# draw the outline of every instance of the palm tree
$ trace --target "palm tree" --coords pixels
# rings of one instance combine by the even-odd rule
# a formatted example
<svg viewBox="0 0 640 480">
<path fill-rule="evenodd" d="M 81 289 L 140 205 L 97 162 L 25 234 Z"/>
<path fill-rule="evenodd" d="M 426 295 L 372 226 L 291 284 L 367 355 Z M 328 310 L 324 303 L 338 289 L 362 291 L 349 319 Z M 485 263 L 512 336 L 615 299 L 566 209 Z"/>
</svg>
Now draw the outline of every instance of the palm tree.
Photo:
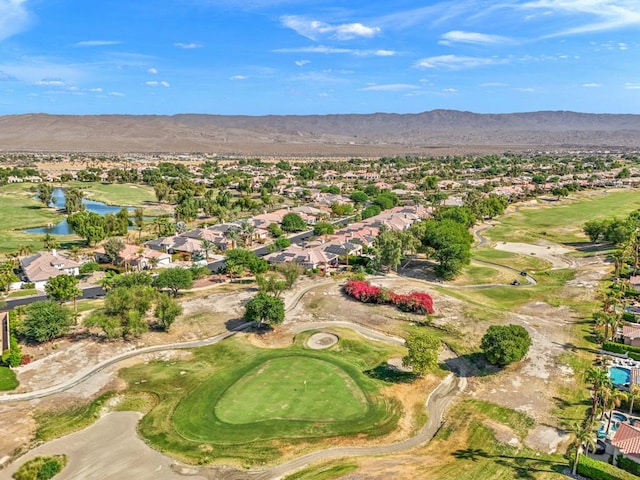
<svg viewBox="0 0 640 480">
<path fill-rule="evenodd" d="M 201 241 L 201 245 L 204 251 L 205 255 L 205 259 L 208 260 L 210 252 L 215 248 L 215 244 L 211 241 L 206 239 L 202 239 Z"/>
<path fill-rule="evenodd" d="M 46 250 L 51 250 L 58 247 L 59 245 L 58 241 L 50 234 L 48 232 L 42 239 L 43 245 Z"/>
<path fill-rule="evenodd" d="M 622 401 L 627 399 L 627 393 L 614 389 L 605 389 L 603 393 L 603 411 L 608 409 L 608 419 L 606 431 L 608 432 L 610 428 L 612 417 L 613 410 L 621 405 Z"/>
<path fill-rule="evenodd" d="M 592 430 L 590 426 L 583 426 L 579 424 L 572 425 L 571 431 L 575 437 L 575 439 L 573 443 L 576 449 L 573 465 L 572 474 L 576 476 L 579 459 L 579 456 L 582 452 L 583 444 L 588 447 L 595 448 L 596 441 L 594 438 Z"/>
<path fill-rule="evenodd" d="M 24 244 L 19 246 L 18 253 L 19 256 L 25 256 L 32 252 L 32 247 L 29 245 L 24 245 Z"/>
<path fill-rule="evenodd" d="M 587 372 L 586 381 L 592 385 L 592 393 L 593 397 L 592 404 L 592 419 L 595 419 L 596 414 L 603 391 L 612 387 L 612 383 L 607 370 L 592 367 Z"/>
<path fill-rule="evenodd" d="M 640 398 L 640 385 L 636 384 L 632 384 L 630 387 L 630 391 L 628 395 L 628 396 L 630 400 L 630 404 L 629 413 L 631 414 L 633 410 L 634 404 L 634 402 L 636 398 Z"/>
<path fill-rule="evenodd" d="M 246 221 L 242 221 L 240 225 L 240 234 L 242 238 L 245 245 L 250 246 L 252 243 L 253 237 L 255 230 L 255 226 Z"/>
</svg>

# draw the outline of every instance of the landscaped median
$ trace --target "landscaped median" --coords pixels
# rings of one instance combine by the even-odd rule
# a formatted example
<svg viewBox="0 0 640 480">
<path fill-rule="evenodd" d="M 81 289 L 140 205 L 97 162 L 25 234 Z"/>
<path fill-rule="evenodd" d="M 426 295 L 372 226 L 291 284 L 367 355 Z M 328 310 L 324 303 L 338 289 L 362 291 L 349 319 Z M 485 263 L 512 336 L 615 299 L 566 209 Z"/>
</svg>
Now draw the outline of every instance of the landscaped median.
<svg viewBox="0 0 640 480">
<path fill-rule="evenodd" d="M 262 349 L 251 345 L 246 339 L 235 338 L 216 345 L 195 350 L 193 360 L 177 362 L 152 362 L 122 370 L 121 375 L 129 384 L 128 394 L 147 393 L 155 400 L 153 407 L 140 423 L 140 432 L 154 447 L 188 462 L 207 463 L 219 459 L 240 461 L 247 466 L 281 457 L 279 446 L 284 439 L 288 445 L 294 444 L 303 450 L 311 441 L 314 448 L 323 448 L 323 439 L 353 437 L 364 439 L 388 434 L 395 429 L 401 410 L 399 401 L 381 394 L 381 388 L 388 383 L 367 376 L 364 372 L 385 363 L 389 356 L 400 354 L 400 347 L 374 345 L 360 340 L 342 340 L 328 350 L 316 351 L 304 347 L 304 341 L 311 333 L 300 334 L 293 347 L 278 349 Z"/>
</svg>

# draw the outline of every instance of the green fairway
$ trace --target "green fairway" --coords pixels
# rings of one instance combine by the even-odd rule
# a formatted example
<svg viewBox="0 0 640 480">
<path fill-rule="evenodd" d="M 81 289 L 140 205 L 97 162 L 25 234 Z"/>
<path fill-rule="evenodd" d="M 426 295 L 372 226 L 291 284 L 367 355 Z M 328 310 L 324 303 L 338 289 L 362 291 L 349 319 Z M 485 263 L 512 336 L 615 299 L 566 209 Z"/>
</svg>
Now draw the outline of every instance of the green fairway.
<svg viewBox="0 0 640 480">
<path fill-rule="evenodd" d="M 395 401 L 380 394 L 380 388 L 386 382 L 371 378 L 363 373 L 385 363 L 388 356 L 401 354 L 404 349 L 365 342 L 353 334 L 351 339 L 341 339 L 337 345 L 328 350 L 316 351 L 304 347 L 304 341 L 311 333 L 300 334 L 292 347 L 281 349 L 261 349 L 238 337 L 212 346 L 194 350 L 194 359 L 182 362 L 154 362 L 125 369 L 119 374 L 129 382 L 128 395 L 144 394 L 155 400 L 150 411 L 140 422 L 140 432 L 154 447 L 188 461 L 209 462 L 217 458 L 232 458 L 248 464 L 270 460 L 279 456 L 277 446 L 283 439 L 292 444 L 313 440 L 313 445 L 320 445 L 323 438 L 350 436 L 371 437 L 387 434 L 395 428 L 400 412 L 400 405 Z"/>
<path fill-rule="evenodd" d="M 527 255 L 520 255 L 506 251 L 498 250 L 491 248 L 478 248 L 473 251 L 473 259 L 477 259 L 502 265 L 520 270 L 531 272 L 538 272 L 549 269 L 551 267 L 550 263 L 542 259 Z"/>
<path fill-rule="evenodd" d="M 537 239 L 545 239 L 559 243 L 588 241 L 582 232 L 583 224 L 590 220 L 615 216 L 622 217 L 640 208 L 640 192 L 636 190 L 611 191 L 610 192 L 592 191 L 577 195 L 573 200 L 565 200 L 535 207 L 521 207 L 517 212 L 501 217 L 498 224 L 486 232 L 486 236 L 495 241 L 527 242 L 532 243 Z"/>
<path fill-rule="evenodd" d="M 339 367 L 329 362 L 312 358 L 291 356 L 269 360 L 246 375 L 224 393 L 215 407 L 215 414 L 221 421 L 232 424 L 245 424 L 274 419 L 289 419 L 322 421 L 345 420 L 366 414 L 367 404 L 366 399 L 355 382 Z"/>
</svg>

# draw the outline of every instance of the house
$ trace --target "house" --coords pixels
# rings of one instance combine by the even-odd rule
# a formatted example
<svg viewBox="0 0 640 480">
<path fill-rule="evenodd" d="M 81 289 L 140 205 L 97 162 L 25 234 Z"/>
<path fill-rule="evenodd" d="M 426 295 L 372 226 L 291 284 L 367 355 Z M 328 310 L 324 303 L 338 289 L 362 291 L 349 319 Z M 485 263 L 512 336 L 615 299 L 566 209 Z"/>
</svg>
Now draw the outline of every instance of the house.
<svg viewBox="0 0 640 480">
<path fill-rule="evenodd" d="M 79 275 L 79 268 L 81 264 L 64 254 L 60 253 L 54 249 L 50 252 L 42 252 L 23 258 L 20 263 L 24 281 L 34 284 L 37 290 L 43 290 L 49 279 L 63 274 L 67 274 L 76 276 Z"/>
<path fill-rule="evenodd" d="M 630 276 L 629 283 L 629 284 L 634 290 L 639 291 L 640 291 L 640 276 L 636 275 Z"/>
<path fill-rule="evenodd" d="M 292 245 L 283 251 L 273 253 L 265 256 L 264 259 L 271 264 L 277 264 L 281 263 L 294 262 L 298 264 L 306 270 L 319 269 L 327 273 L 329 267 L 334 267 L 338 265 L 338 255 L 327 252 L 318 247 L 312 248 L 306 248 L 296 245 Z"/>
<path fill-rule="evenodd" d="M 615 464 L 619 455 L 634 461 L 635 462 L 640 463 L 640 429 L 625 423 L 620 422 L 617 430 L 610 442 L 613 452 L 606 452 L 612 454 L 614 463 Z"/>
<path fill-rule="evenodd" d="M 633 346 L 640 347 L 640 324 L 632 324 L 628 325 L 623 325 L 621 333 L 621 338 L 624 344 Z"/>
<path fill-rule="evenodd" d="M 167 266 L 171 264 L 171 257 L 168 253 L 150 249 L 150 248 L 127 244 L 119 253 L 117 261 L 118 264 L 127 266 L 138 271 L 149 269 L 158 266 Z M 108 262 L 110 261 L 103 247 L 99 247 L 94 253 L 97 262 Z"/>
</svg>

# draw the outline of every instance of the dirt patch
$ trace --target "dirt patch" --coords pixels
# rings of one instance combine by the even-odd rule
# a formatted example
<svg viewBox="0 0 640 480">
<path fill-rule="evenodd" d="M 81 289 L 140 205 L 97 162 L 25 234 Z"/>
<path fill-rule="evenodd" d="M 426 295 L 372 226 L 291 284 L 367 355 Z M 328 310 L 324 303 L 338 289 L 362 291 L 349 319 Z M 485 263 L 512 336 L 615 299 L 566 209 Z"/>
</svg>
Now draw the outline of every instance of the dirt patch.
<svg viewBox="0 0 640 480">
<path fill-rule="evenodd" d="M 147 446 L 137 435 L 136 426 L 142 414 L 134 412 L 113 412 L 104 416 L 94 424 L 86 429 L 48 443 L 31 451 L 0 472 L 0 480 L 9 480 L 18 468 L 27 461 L 39 455 L 66 454 L 68 458 L 67 467 L 55 477 L 61 480 L 97 478 L 129 478 L 154 480 L 159 479 L 168 480 L 185 478 L 171 471 L 172 460 Z M 188 477 L 196 480 L 206 480 L 204 477 L 196 475 Z"/>
<path fill-rule="evenodd" d="M 330 333 L 320 332 L 312 335 L 307 341 L 307 346 L 312 349 L 317 350 L 325 349 L 329 348 L 337 343 L 339 339 L 337 335 Z"/>
<path fill-rule="evenodd" d="M 559 245 L 549 242 L 541 241 L 536 244 L 510 242 L 497 242 L 495 249 L 517 254 L 531 256 L 544 260 L 552 264 L 552 269 L 571 268 L 574 264 L 573 260 L 565 256 L 570 250 Z"/>
</svg>

